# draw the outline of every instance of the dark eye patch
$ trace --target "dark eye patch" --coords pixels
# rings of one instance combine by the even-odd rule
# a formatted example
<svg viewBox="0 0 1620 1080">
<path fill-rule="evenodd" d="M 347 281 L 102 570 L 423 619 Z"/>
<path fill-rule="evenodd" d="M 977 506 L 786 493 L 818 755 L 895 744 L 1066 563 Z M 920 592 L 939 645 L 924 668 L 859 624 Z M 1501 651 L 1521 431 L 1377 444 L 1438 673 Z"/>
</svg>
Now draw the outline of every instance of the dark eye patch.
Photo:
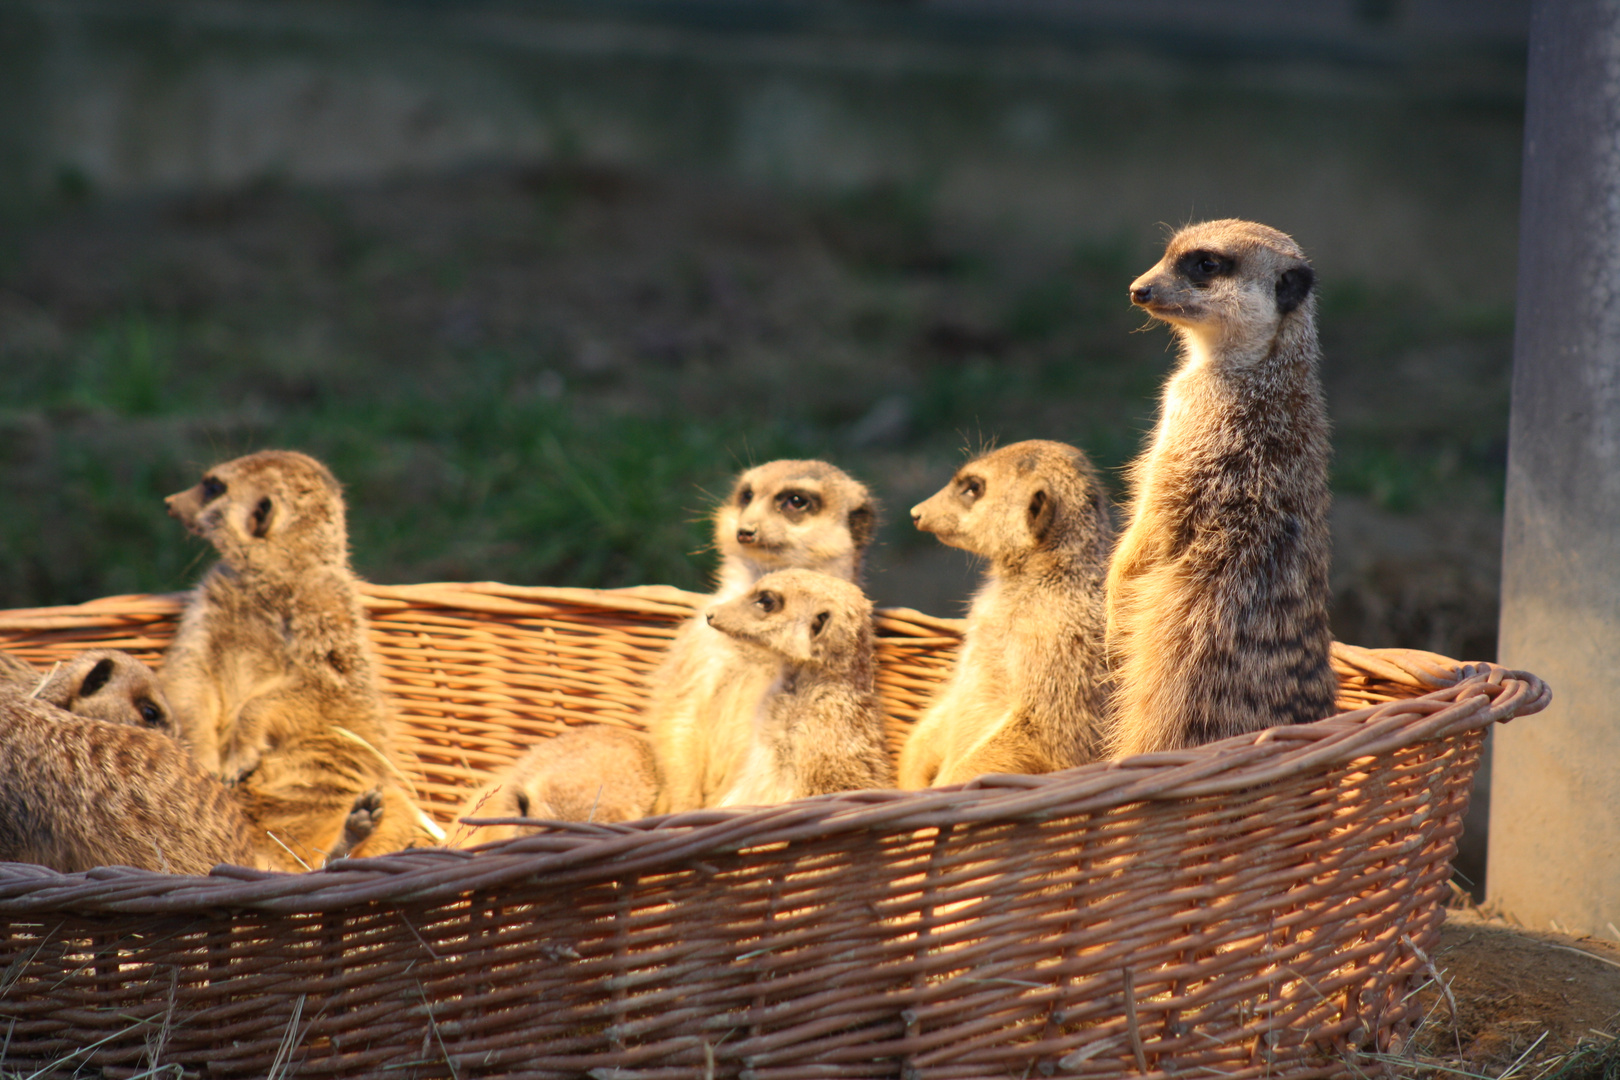
<svg viewBox="0 0 1620 1080">
<path fill-rule="evenodd" d="M 216 477 L 210 475 L 203 478 L 200 485 L 204 501 L 208 502 L 224 494 L 227 489 L 227 485 Z"/>
<path fill-rule="evenodd" d="M 769 590 L 761 590 L 755 597 L 755 603 L 767 614 L 773 613 L 782 607 L 782 597 L 776 592 Z"/>
<path fill-rule="evenodd" d="M 1176 262 L 1177 272 L 1196 286 L 1204 285 L 1218 278 L 1232 275 L 1236 269 L 1236 262 L 1232 258 L 1207 250 L 1194 250 L 1183 255 Z"/>
<path fill-rule="evenodd" d="M 739 507 L 746 507 L 753 500 L 753 490 L 750 485 L 745 485 L 738 490 L 737 499 L 737 503 Z"/>
<path fill-rule="evenodd" d="M 983 496 L 985 484 L 982 478 L 974 475 L 967 475 L 959 478 L 957 482 L 957 492 L 960 498 L 971 505 Z"/>
<path fill-rule="evenodd" d="M 785 514 L 792 515 L 812 514 L 818 511 L 820 507 L 820 503 L 816 496 L 805 492 L 790 489 L 779 493 L 776 499 L 776 504 L 779 510 Z"/>
</svg>

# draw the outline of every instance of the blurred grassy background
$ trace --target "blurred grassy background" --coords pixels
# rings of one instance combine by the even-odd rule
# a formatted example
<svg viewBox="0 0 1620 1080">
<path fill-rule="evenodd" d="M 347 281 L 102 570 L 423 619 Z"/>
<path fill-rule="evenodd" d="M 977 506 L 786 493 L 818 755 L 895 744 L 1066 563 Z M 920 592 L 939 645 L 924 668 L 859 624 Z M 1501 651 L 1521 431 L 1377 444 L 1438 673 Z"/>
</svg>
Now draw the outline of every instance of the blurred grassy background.
<svg viewBox="0 0 1620 1080">
<path fill-rule="evenodd" d="M 738 467 L 780 455 L 826 456 L 869 480 L 888 505 L 874 588 L 888 600 L 938 608 L 941 594 L 910 596 L 885 570 L 935 548 L 905 521 L 906 507 L 944 482 L 965 448 L 1038 436 L 1073 441 L 1111 471 L 1129 459 L 1153 417 L 1155 392 L 1172 359 L 1165 331 L 1147 325 L 1124 299 L 1153 233 L 1050 255 L 942 220 L 924 192 L 883 187 L 830 197 L 790 196 L 698 178 L 591 167 L 471 170 L 427 180 L 320 188 L 273 186 L 100 205 L 59 202 L 14 231 L 0 275 L 0 358 L 8 377 L 0 434 L 7 511 L 0 523 L 0 601 L 9 606 L 70 602 L 108 593 L 185 588 L 201 554 L 163 514 L 160 500 L 212 461 L 265 446 L 298 446 L 328 461 L 349 487 L 356 566 L 376 581 L 482 579 L 601 586 L 663 581 L 697 589 L 706 581 L 706 507 Z M 1337 432 L 1336 489 L 1392 513 L 1495 507 L 1500 502 L 1511 316 L 1502 306 L 1443 310 L 1419 297 L 1328 280 L 1320 309 Z"/>
</svg>

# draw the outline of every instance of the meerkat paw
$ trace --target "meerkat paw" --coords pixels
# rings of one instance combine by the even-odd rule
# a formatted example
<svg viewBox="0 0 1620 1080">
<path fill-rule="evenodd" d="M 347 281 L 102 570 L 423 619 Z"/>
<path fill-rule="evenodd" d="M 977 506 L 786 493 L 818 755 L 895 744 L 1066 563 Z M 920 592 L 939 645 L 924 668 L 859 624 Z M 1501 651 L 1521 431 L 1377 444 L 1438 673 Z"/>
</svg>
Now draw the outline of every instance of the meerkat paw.
<svg viewBox="0 0 1620 1080">
<path fill-rule="evenodd" d="M 356 847 L 372 835 L 382 820 L 383 814 L 383 801 L 380 789 L 374 789 L 357 796 L 344 824 L 343 833 L 328 855 L 327 862 L 347 857 Z"/>
</svg>

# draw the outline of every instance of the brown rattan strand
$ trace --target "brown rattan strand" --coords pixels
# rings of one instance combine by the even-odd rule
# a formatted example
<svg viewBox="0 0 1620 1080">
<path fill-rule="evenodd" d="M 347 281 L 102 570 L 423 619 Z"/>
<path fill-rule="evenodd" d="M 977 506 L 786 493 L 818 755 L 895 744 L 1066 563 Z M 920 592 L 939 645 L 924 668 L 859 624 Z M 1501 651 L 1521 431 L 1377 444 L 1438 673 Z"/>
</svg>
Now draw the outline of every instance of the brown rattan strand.
<svg viewBox="0 0 1620 1080">
<path fill-rule="evenodd" d="M 921 793 L 857 792 L 746 812 L 703 811 L 617 826 L 573 825 L 471 851 L 417 850 L 294 876 L 223 867 L 203 879 L 110 868 L 73 876 L 22 865 L 0 866 L 0 1008 L 6 1069 L 86 1065 L 127 1077 L 169 1062 L 206 1077 L 313 1076 L 689 1078 L 1140 1076 L 1310 1077 L 1351 1075 L 1350 1049 L 1393 1049 L 1413 1018 L 1407 992 L 1437 934 L 1452 854 L 1486 726 L 1545 707 L 1547 688 L 1531 675 L 1419 653 L 1334 647 L 1343 715 L 1199 748 L 1031 777 L 987 777 L 965 787 Z M 647 673 L 696 596 L 661 587 L 607 593 L 485 585 L 370 588 L 368 598 L 384 681 L 420 761 L 418 792 L 443 821 L 472 785 L 537 737 L 583 721 L 636 724 Z M 175 597 L 118 597 L 74 608 L 0 613 L 0 646 L 42 663 L 103 643 L 157 657 L 175 622 Z M 882 693 L 899 735 L 949 669 L 961 623 L 893 610 L 879 618 Z"/>
</svg>

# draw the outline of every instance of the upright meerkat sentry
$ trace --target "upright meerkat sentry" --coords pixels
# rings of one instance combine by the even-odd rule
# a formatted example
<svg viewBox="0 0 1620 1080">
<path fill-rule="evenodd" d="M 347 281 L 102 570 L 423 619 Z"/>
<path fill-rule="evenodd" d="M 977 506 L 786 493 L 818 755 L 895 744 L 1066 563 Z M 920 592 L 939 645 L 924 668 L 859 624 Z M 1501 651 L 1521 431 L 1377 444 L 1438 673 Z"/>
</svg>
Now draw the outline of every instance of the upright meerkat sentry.
<svg viewBox="0 0 1620 1080">
<path fill-rule="evenodd" d="M 706 623 L 744 646 L 753 664 L 768 673 L 769 684 L 751 720 L 746 756 L 732 784 L 718 797 L 717 806 L 767 805 L 830 792 L 894 786 L 884 742 L 884 723 L 874 680 L 872 605 L 856 584 L 818 571 L 791 569 L 766 575 L 744 594 L 707 610 Z"/>
<path fill-rule="evenodd" d="M 1181 344 L 1181 361 L 1167 382 L 1152 443 L 1131 466 L 1132 516 L 1111 563 L 1108 586 L 1108 642 L 1116 677 L 1114 755 L 1183 748 L 1276 725 L 1313 721 L 1333 713 L 1336 684 L 1329 662 L 1329 428 L 1320 381 L 1313 269 L 1291 237 L 1266 226 L 1236 219 L 1191 225 L 1174 234 L 1161 261 L 1131 285 L 1131 301 L 1172 327 Z"/>
<path fill-rule="evenodd" d="M 259 839 L 226 787 L 204 772 L 165 735 L 133 725 L 113 723 L 71 714 L 10 687 L 0 691 L 0 861 L 33 862 L 67 873 L 104 865 L 124 865 L 163 872 L 203 874 L 220 862 L 271 870 L 288 866 Z"/>
<path fill-rule="evenodd" d="M 777 460 L 744 471 L 714 514 L 715 546 L 721 556 L 712 603 L 722 603 L 745 593 L 766 574 L 793 567 L 814 570 L 855 583 L 875 526 L 875 505 L 866 488 L 841 470 L 822 461 Z M 662 784 L 656 808 L 660 812 L 676 812 L 710 806 L 731 787 L 742 762 L 755 709 L 771 680 L 767 670 L 743 656 L 737 643 L 696 616 L 683 627 L 651 682 L 652 694 L 646 726 L 657 756 Z"/>
<path fill-rule="evenodd" d="M 324 465 L 298 452 L 263 451 L 209 469 L 199 484 L 166 499 L 170 514 L 215 547 L 221 558 L 191 594 L 162 669 L 162 684 L 178 718 L 182 737 L 203 767 L 233 786 L 249 818 L 314 866 L 343 847 L 352 812 L 362 815 L 371 830 L 351 852 L 358 857 L 398 850 L 427 835 L 399 766 L 392 720 L 377 683 L 355 576 L 349 568 L 344 507 L 339 485 Z"/>
<path fill-rule="evenodd" d="M 580 822 L 617 823 L 646 817 L 652 810 L 658 791 L 657 767 L 651 744 L 641 733 L 607 725 L 585 725 L 539 741 L 521 758 L 466 800 L 457 818 L 483 819 L 521 817 Z M 467 846 L 534 833 L 538 827 L 513 825 L 461 826 L 450 834 L 457 846 Z"/>
<path fill-rule="evenodd" d="M 985 454 L 965 464 L 943 489 L 911 510 L 914 524 L 943 541 L 989 561 L 969 612 L 963 645 L 954 671 L 908 737 L 898 765 L 900 787 L 914 789 L 959 783 L 987 773 L 1044 773 L 1088 762 L 1101 755 L 1109 704 L 1105 635 L 1105 582 L 1113 532 L 1106 491 L 1084 452 L 1062 443 L 1036 440 L 1016 443 Z"/>
</svg>

